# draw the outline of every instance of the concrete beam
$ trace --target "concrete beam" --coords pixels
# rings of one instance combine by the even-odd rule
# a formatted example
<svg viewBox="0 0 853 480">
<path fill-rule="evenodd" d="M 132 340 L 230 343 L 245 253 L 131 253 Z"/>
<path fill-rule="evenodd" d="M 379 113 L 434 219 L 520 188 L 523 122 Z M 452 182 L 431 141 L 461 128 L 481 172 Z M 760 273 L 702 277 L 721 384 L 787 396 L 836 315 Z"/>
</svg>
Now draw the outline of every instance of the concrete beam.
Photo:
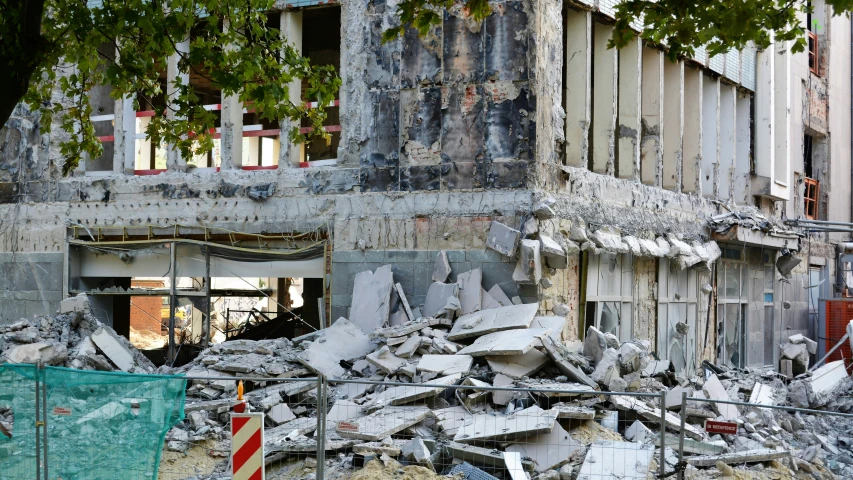
<svg viewBox="0 0 853 480">
<path fill-rule="evenodd" d="M 704 77 L 702 88 L 702 140 L 701 192 L 703 196 L 710 198 L 718 198 L 719 192 L 719 178 L 721 174 L 720 161 L 721 122 L 720 89 L 721 83 L 718 78 Z"/>
<path fill-rule="evenodd" d="M 134 175 L 136 155 L 136 118 L 132 97 L 127 97 L 116 101 L 115 110 L 115 135 L 114 172 Z"/>
<path fill-rule="evenodd" d="M 607 49 L 608 44 L 613 32 L 613 26 L 596 23 L 593 29 L 593 58 L 594 66 L 593 71 L 595 90 L 593 102 L 592 163 L 592 170 L 597 173 L 613 175 L 615 164 L 615 133 L 617 117 L 618 89 L 618 68 L 619 52 L 615 49 Z"/>
<path fill-rule="evenodd" d="M 735 92 L 736 101 L 735 112 L 736 117 L 735 134 L 736 141 L 735 150 L 734 170 L 731 197 L 735 204 L 746 205 L 750 199 L 751 142 L 752 138 L 751 126 L 752 96 Z"/>
<path fill-rule="evenodd" d="M 663 154 L 663 148 L 661 135 L 663 118 L 663 103 L 664 81 L 663 68 L 665 59 L 662 51 L 655 48 L 643 47 L 642 77 L 642 132 L 641 155 L 641 180 L 645 185 L 661 186 Z"/>
<path fill-rule="evenodd" d="M 719 90 L 720 95 L 719 102 L 719 146 L 718 150 L 719 156 L 719 174 L 717 182 L 717 198 L 727 202 L 731 197 L 731 190 L 733 171 L 736 160 L 738 135 L 736 133 L 740 127 L 737 112 L 737 94 L 736 87 L 726 84 L 721 84 Z M 749 139 L 745 138 L 747 149 Z M 747 122 L 746 133 L 748 134 L 749 130 Z"/>
<path fill-rule="evenodd" d="M 773 168 L 776 149 L 773 123 L 775 119 L 775 77 L 774 73 L 775 67 L 775 45 L 771 46 L 757 53 L 755 100 L 755 117 L 754 121 L 755 129 L 754 135 L 755 141 L 755 175 L 764 177 L 771 178 L 774 173 Z"/>
<path fill-rule="evenodd" d="M 589 132 L 591 115 L 592 29 L 591 13 L 587 11 L 580 12 L 567 8 L 565 29 L 566 35 L 566 82 L 565 86 L 566 136 L 566 164 L 573 167 L 588 168 Z"/>
<path fill-rule="evenodd" d="M 618 136 L 616 173 L 619 178 L 632 179 L 638 179 L 640 175 L 640 136 L 642 131 L 641 114 L 642 91 L 641 87 L 643 51 L 642 41 L 636 36 L 629 44 L 619 51 Z"/>
<path fill-rule="evenodd" d="M 168 59 L 167 68 L 167 101 L 171 101 L 177 94 L 176 84 L 180 81 L 183 86 L 189 84 L 189 72 L 179 69 L 180 54 L 175 53 Z M 177 148 L 173 144 L 167 145 L 167 169 L 182 171 L 186 170 L 186 162 Z M 189 37 L 176 44 L 177 50 L 185 55 L 189 53 Z M 168 108 L 166 111 L 167 118 L 176 118 L 176 112 Z"/>
<path fill-rule="evenodd" d="M 681 168 L 683 152 L 682 140 L 684 128 L 684 65 L 681 61 L 674 63 L 667 60 L 664 64 L 664 99 L 662 136 L 663 144 L 663 165 L 662 188 L 674 191 L 679 191 L 681 184 Z"/>
<path fill-rule="evenodd" d="M 703 102 L 702 96 L 703 92 L 703 75 L 701 71 L 693 68 L 684 68 L 684 101 L 683 112 L 684 116 L 683 141 L 682 180 L 681 184 L 682 192 L 689 193 L 701 193 L 700 174 L 701 170 L 703 137 L 702 122 L 703 118 L 702 112 Z"/>
<path fill-rule="evenodd" d="M 297 167 L 304 157 L 304 143 L 295 145 L 288 140 L 289 131 L 299 123 L 284 118 L 281 123 L 279 158 L 278 163 L 280 168 Z M 303 19 L 302 10 L 296 11 L 283 11 L 280 15 L 280 34 L 298 53 L 302 54 L 302 31 Z M 301 80 L 294 80 L 288 86 L 290 101 L 294 103 L 301 103 Z"/>
<path fill-rule="evenodd" d="M 787 188 L 791 181 L 791 125 L 791 117 L 792 97 L 790 85 L 791 75 L 791 41 L 775 43 L 774 70 L 774 82 L 775 86 L 774 109 L 775 117 L 774 124 L 775 150 L 773 171 L 774 185 L 778 191 L 773 193 L 781 197 L 787 198 Z"/>
</svg>

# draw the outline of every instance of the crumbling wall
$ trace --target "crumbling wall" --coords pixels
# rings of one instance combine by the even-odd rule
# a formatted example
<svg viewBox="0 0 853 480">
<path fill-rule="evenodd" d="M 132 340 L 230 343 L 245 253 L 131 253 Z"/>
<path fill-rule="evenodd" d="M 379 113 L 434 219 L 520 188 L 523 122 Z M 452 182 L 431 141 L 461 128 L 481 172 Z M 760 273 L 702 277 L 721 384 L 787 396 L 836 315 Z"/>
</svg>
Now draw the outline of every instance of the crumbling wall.
<svg viewBox="0 0 853 480">
<path fill-rule="evenodd" d="M 63 266 L 64 255 L 60 253 L 0 253 L 0 321 L 14 322 L 21 318 L 33 318 L 33 315 L 51 315 L 63 297 L 62 290 Z"/>
<path fill-rule="evenodd" d="M 658 292 L 657 269 L 658 259 L 645 257 L 633 257 L 633 271 L 634 275 L 633 286 L 633 337 L 649 340 L 656 351 L 657 325 L 657 302 Z"/>
<path fill-rule="evenodd" d="M 565 334 L 567 340 L 579 340 L 580 329 L 579 325 L 580 289 L 581 284 L 580 271 L 580 255 L 576 254 L 567 255 L 567 267 L 563 269 L 543 269 L 543 278 L 548 280 L 540 289 L 539 297 L 541 315 L 565 315 L 566 320 Z"/>
</svg>

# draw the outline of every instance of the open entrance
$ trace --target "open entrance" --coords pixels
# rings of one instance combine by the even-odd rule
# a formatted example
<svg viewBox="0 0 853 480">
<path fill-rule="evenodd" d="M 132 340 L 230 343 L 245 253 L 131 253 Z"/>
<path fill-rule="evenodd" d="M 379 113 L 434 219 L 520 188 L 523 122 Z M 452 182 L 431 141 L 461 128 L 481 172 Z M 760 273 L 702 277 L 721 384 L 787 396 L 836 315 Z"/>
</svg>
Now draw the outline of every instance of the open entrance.
<svg viewBox="0 0 853 480">
<path fill-rule="evenodd" d="M 70 264 L 69 295 L 89 294 L 94 316 L 127 338 L 156 364 L 180 365 L 189 361 L 210 344 L 235 339 L 291 338 L 309 333 L 325 326 L 327 293 L 324 288 L 326 241 L 315 237 L 302 240 L 246 235 L 254 240 L 254 249 L 232 232 L 233 241 L 215 241 L 210 233 L 202 235 L 207 241 L 190 238 L 152 238 L 145 240 L 111 240 L 107 237 L 96 239 L 84 233 L 83 237 L 69 239 Z M 263 248 L 258 248 L 258 237 L 263 237 Z"/>
</svg>

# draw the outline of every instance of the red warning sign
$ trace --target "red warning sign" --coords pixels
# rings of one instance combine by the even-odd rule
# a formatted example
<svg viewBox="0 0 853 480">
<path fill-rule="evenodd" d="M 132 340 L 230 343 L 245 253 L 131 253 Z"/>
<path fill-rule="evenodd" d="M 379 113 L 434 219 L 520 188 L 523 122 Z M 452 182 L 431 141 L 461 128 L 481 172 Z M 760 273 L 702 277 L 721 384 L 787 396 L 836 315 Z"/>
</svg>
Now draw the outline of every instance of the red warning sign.
<svg viewBox="0 0 853 480">
<path fill-rule="evenodd" d="M 63 407 L 54 407 L 53 410 L 53 415 L 62 416 L 71 416 L 72 412 L 71 408 Z"/>
<path fill-rule="evenodd" d="M 345 432 L 359 432 L 359 426 L 360 425 L 344 421 L 339 421 L 337 425 L 337 430 Z"/>
<path fill-rule="evenodd" d="M 706 420 L 705 425 L 705 431 L 709 433 L 717 434 L 732 435 L 737 434 L 738 428 L 738 424 L 733 422 L 725 422 L 709 420 Z"/>
</svg>

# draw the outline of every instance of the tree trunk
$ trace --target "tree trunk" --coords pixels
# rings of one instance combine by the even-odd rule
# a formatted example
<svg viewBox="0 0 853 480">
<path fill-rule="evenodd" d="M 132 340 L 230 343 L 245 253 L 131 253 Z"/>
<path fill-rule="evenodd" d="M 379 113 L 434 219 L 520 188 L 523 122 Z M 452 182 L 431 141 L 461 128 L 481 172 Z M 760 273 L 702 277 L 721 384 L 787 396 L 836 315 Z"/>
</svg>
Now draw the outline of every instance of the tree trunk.
<svg viewBox="0 0 853 480">
<path fill-rule="evenodd" d="M 44 11 L 44 0 L 21 0 L 17 2 L 13 1 L 6 3 L 7 7 L 17 10 L 22 21 L 17 29 L 7 32 L 3 32 L 11 37 L 0 40 L 9 46 L 0 50 L 0 65 L 14 65 L 15 68 L 0 68 L 0 124 L 5 125 L 17 105 L 28 91 L 32 75 L 43 58 L 45 43 L 41 33 L 41 24 Z"/>
</svg>

